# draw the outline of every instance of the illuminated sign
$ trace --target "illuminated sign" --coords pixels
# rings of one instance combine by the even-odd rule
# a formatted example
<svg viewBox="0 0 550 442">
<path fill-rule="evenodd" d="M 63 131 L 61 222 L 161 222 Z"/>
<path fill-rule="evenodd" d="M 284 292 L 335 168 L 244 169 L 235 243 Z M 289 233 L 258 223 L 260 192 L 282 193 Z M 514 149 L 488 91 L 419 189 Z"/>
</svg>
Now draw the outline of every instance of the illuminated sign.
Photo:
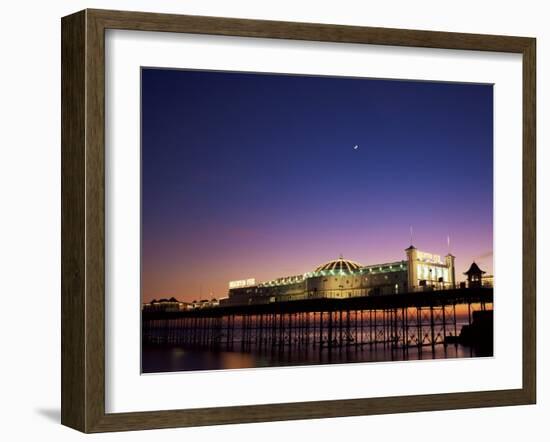
<svg viewBox="0 0 550 442">
<path fill-rule="evenodd" d="M 419 261 L 430 263 L 433 263 L 442 264 L 440 255 L 437 255 L 425 252 L 418 251 L 417 253 L 417 257 Z"/>
<path fill-rule="evenodd" d="M 254 278 L 248 278 L 250 279 L 231 281 L 229 283 L 229 289 L 241 288 L 250 286 L 254 286 L 256 283 Z"/>
</svg>

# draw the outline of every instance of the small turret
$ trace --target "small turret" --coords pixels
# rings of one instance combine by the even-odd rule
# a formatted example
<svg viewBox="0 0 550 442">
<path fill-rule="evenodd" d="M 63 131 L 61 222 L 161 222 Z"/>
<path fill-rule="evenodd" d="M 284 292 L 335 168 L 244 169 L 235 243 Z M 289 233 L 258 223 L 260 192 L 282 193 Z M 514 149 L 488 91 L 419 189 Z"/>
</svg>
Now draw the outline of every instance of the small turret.
<svg viewBox="0 0 550 442">
<path fill-rule="evenodd" d="M 482 277 L 486 272 L 480 269 L 478 265 L 474 261 L 471 265 L 469 269 L 463 274 L 467 276 L 468 284 L 468 288 L 481 287 L 482 285 Z"/>
</svg>

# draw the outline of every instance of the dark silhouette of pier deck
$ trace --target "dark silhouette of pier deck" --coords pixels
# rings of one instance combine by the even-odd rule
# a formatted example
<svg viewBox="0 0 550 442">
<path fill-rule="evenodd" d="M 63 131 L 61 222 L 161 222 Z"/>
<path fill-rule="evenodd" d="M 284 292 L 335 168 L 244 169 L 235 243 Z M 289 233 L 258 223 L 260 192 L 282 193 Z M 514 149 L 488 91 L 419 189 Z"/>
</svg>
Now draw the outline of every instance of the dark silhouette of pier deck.
<svg viewBox="0 0 550 442">
<path fill-rule="evenodd" d="M 321 298 L 247 305 L 221 306 L 183 311 L 163 312 L 142 312 L 143 342 L 147 344 L 176 344 L 191 347 L 199 347 L 232 349 L 239 345 L 241 351 L 297 347 L 322 349 L 347 346 L 382 345 L 406 350 L 410 347 L 434 346 L 438 344 L 448 345 L 451 340 L 456 345 L 459 332 L 457 321 L 457 306 L 464 306 L 467 325 L 472 323 L 473 306 L 482 311 L 486 311 L 489 304 L 492 310 L 493 288 L 473 288 L 468 289 L 451 289 L 388 295 L 344 298 Z"/>
</svg>

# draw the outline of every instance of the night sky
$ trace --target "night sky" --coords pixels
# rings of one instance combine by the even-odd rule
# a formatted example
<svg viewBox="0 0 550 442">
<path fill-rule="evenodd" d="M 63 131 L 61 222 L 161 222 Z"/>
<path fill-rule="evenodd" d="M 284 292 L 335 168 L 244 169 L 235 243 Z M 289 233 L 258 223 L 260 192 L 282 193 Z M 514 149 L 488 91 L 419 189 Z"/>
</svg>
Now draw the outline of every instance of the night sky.
<svg viewBox="0 0 550 442">
<path fill-rule="evenodd" d="M 446 255 L 448 234 L 451 238 L 451 251 L 456 257 L 458 280 L 474 258 L 485 271 L 492 274 L 493 178 L 493 85 L 375 80 L 368 79 L 152 69 L 142 69 L 142 300 L 172 296 L 184 300 L 227 296 L 227 281 L 254 277 L 258 281 L 307 272 L 340 255 L 366 265 L 405 259 L 404 249 L 410 245 L 409 225 L 413 226 L 413 243 L 419 250 Z"/>
</svg>

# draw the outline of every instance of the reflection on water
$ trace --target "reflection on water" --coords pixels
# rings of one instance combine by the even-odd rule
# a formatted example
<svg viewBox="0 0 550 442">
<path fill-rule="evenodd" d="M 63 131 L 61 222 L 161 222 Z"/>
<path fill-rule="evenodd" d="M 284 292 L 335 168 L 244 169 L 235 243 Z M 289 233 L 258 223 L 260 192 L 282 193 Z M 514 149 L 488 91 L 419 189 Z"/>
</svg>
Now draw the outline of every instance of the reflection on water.
<svg viewBox="0 0 550 442">
<path fill-rule="evenodd" d="M 261 315 L 234 315 L 215 318 L 203 317 L 153 317 L 143 322 L 142 337 L 142 372 L 147 373 L 288 366 L 460 358 L 493 356 L 493 310 L 486 310 L 480 305 L 459 305 L 400 308 L 396 309 L 337 311 L 328 313 L 310 312 Z"/>
<path fill-rule="evenodd" d="M 488 356 L 493 354 L 485 354 L 472 348 L 458 344 L 430 346 L 393 349 L 383 344 L 358 346 L 344 346 L 330 349 L 292 348 L 261 350 L 255 349 L 245 352 L 234 350 L 223 350 L 188 348 L 181 346 L 142 346 L 142 373 L 152 373 L 183 371 L 250 368 L 297 365 L 309 365 L 412 360 L 458 358 Z"/>
</svg>

